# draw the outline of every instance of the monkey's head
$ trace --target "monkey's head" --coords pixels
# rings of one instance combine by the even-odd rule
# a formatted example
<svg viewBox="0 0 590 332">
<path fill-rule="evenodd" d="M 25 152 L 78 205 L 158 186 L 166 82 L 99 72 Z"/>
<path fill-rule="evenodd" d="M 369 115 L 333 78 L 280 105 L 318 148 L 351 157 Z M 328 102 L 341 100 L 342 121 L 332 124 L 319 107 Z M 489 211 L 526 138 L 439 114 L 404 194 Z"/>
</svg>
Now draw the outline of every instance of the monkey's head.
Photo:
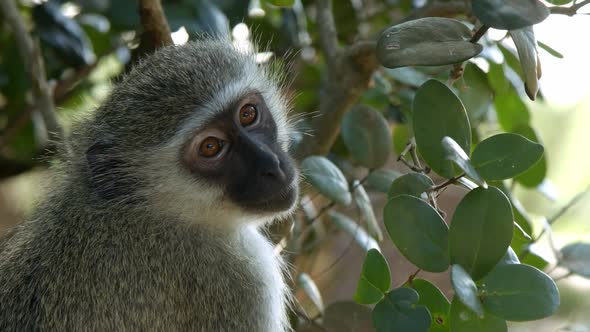
<svg viewBox="0 0 590 332">
<path fill-rule="evenodd" d="M 79 139 L 85 156 L 82 163 L 90 190 L 102 201 L 137 206 L 141 208 L 152 207 L 161 213 L 212 224 L 229 221 L 236 223 L 256 221 L 263 222 L 288 214 L 293 210 L 298 193 L 298 173 L 292 160 L 288 155 L 290 128 L 288 117 L 288 102 L 281 88 L 281 74 L 267 65 L 257 64 L 253 55 L 240 53 L 229 42 L 221 40 L 205 40 L 183 46 L 164 48 L 142 61 L 115 87 L 107 102 L 98 109 L 93 119 L 72 136 Z"/>
</svg>

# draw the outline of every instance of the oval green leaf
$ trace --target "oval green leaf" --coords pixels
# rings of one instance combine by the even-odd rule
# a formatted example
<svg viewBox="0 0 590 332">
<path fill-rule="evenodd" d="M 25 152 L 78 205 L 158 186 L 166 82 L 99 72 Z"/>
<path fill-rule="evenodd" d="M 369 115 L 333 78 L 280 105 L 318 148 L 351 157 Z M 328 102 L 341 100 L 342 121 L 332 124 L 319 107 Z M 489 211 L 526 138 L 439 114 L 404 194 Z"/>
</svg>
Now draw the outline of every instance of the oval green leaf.
<svg viewBox="0 0 590 332">
<path fill-rule="evenodd" d="M 455 210 L 449 232 L 451 264 L 459 264 L 467 270 L 474 280 L 479 280 L 492 269 L 504 255 L 511 242 L 513 231 L 513 218 L 511 206 L 507 198 L 499 189 L 492 187 L 485 189 L 480 187 L 469 192 L 461 201 Z"/>
<path fill-rule="evenodd" d="M 525 126 L 529 124 L 530 120 L 530 116 L 528 108 L 520 97 L 512 84 L 508 83 L 503 92 L 495 91 L 497 92 L 494 99 L 495 110 L 498 118 L 498 122 L 503 129 L 507 131 L 511 131 L 520 126 Z"/>
<path fill-rule="evenodd" d="M 298 284 L 308 296 L 319 312 L 324 312 L 324 306 L 321 294 L 316 284 L 313 280 L 308 274 L 304 273 L 300 273 L 297 278 L 297 282 Z"/>
<path fill-rule="evenodd" d="M 525 91 L 531 100 L 535 100 L 539 88 L 538 81 L 541 75 L 540 64 L 536 47 L 537 43 L 535 37 L 534 32 L 531 26 L 520 29 L 512 30 L 509 32 L 516 46 L 522 71 L 524 76 L 525 86 Z"/>
<path fill-rule="evenodd" d="M 525 187 L 532 188 L 536 187 L 542 183 L 546 176 L 547 170 L 546 157 L 542 155 L 541 159 L 525 172 L 514 178 L 517 182 Z M 534 129 L 528 125 L 522 125 L 510 130 L 514 133 L 521 135 L 530 140 L 534 142 L 540 142 L 536 134 Z"/>
<path fill-rule="evenodd" d="M 440 290 L 438 287 L 426 280 L 422 279 L 414 279 L 409 286 L 415 290 L 420 295 L 417 304 L 426 306 L 431 313 L 432 321 L 429 332 L 449 332 L 449 315 L 450 305 L 448 300 Z"/>
<path fill-rule="evenodd" d="M 500 318 L 494 316 L 488 313 L 482 318 L 479 317 L 466 306 L 456 297 L 455 297 L 452 302 L 450 310 L 450 326 L 452 332 L 508 332 L 506 321 Z"/>
<path fill-rule="evenodd" d="M 497 29 L 506 30 L 511 30 L 518 29 L 533 25 L 543 21 L 549 14 L 549 10 L 544 4 L 537 0 L 471 0 L 471 4 L 473 13 L 483 24 Z"/>
<path fill-rule="evenodd" d="M 540 41 L 537 41 L 539 47 L 540 47 L 548 53 L 557 58 L 560 59 L 564 58 L 563 54 L 546 44 Z"/>
<path fill-rule="evenodd" d="M 367 187 L 382 193 L 387 193 L 394 180 L 403 175 L 396 171 L 385 169 L 379 169 L 371 172 L 368 177 L 366 181 Z"/>
<path fill-rule="evenodd" d="M 542 156 L 544 151 L 543 146 L 517 134 L 507 133 L 502 133 L 488 138 L 479 143 L 474 149 L 471 160 L 475 168 L 482 177 L 489 181 L 504 180 L 514 177 L 526 171 L 539 161 Z"/>
<path fill-rule="evenodd" d="M 476 284 L 465 270 L 459 264 L 454 264 L 451 268 L 451 283 L 455 292 L 455 294 L 464 304 L 481 318 L 485 315 L 479 298 L 478 297 L 478 290 Z"/>
<path fill-rule="evenodd" d="M 420 173 L 408 173 L 396 179 L 391 185 L 388 192 L 388 199 L 403 194 L 412 196 L 420 198 L 421 194 L 425 192 L 433 186 L 434 184 L 430 177 Z"/>
<path fill-rule="evenodd" d="M 371 236 L 375 238 L 379 241 L 383 241 L 383 234 L 381 229 L 376 219 L 373 209 L 372 204 L 368 195 L 364 188 L 359 181 L 354 181 L 352 187 L 356 189 L 353 190 L 353 198 L 356 204 L 360 211 L 361 219 L 366 224 L 368 232 Z"/>
<path fill-rule="evenodd" d="M 385 67 L 392 68 L 408 66 L 437 66 L 462 62 L 479 54 L 483 48 L 480 44 L 469 42 L 471 35 L 470 29 L 462 23 L 453 19 L 434 17 L 428 17 L 409 21 L 388 28 L 381 34 L 377 43 L 377 58 Z"/>
<path fill-rule="evenodd" d="M 393 290 L 387 294 L 385 298 L 378 303 L 375 307 L 372 314 L 373 322 L 377 332 L 405 331 L 422 332 L 427 332 L 431 323 L 431 317 L 427 308 L 422 305 L 415 305 L 419 297 L 417 292 L 413 289 L 404 287 Z"/>
<path fill-rule="evenodd" d="M 553 280 L 547 275 L 538 269 L 528 265 L 518 264 L 511 264 L 496 267 L 484 280 L 482 288 L 484 292 L 483 303 L 486 310 L 495 315 L 504 319 L 512 321 L 526 321 L 535 320 L 550 316 L 556 311 L 560 304 L 559 292 Z"/>
<path fill-rule="evenodd" d="M 355 301 L 362 304 L 370 304 L 375 303 L 382 299 L 385 293 L 389 290 L 391 283 L 390 269 L 387 262 L 380 252 L 374 248 L 368 251 L 362 267 L 361 277 L 358 283 L 356 292 L 354 296 Z"/>
<path fill-rule="evenodd" d="M 436 172 L 442 176 L 449 178 L 456 175 L 452 162 L 445 158 L 445 151 L 441 143 L 445 135 L 451 138 L 465 151 L 471 151 L 471 130 L 466 111 L 458 97 L 444 84 L 436 80 L 429 80 L 417 90 L 413 104 L 413 126 L 416 142 L 420 153 L 429 166 Z"/>
<path fill-rule="evenodd" d="M 380 250 L 379 243 L 372 237 L 371 237 L 363 227 L 345 215 L 332 210 L 328 212 L 330 219 L 335 225 L 346 233 L 353 237 L 354 240 L 366 251 L 373 249 Z"/>
<path fill-rule="evenodd" d="M 380 168 L 386 163 L 392 150 L 392 135 L 386 119 L 384 118 L 382 114 L 367 106 L 359 105 L 344 115 L 342 122 L 341 134 L 345 144 L 352 155 L 353 159 L 361 165 L 370 169 Z"/>
<path fill-rule="evenodd" d="M 311 156 L 304 159 L 301 165 L 302 172 L 306 180 L 321 193 L 328 198 L 340 204 L 345 205 L 350 204 L 352 199 L 346 179 L 338 167 L 333 164 L 330 160 L 322 156 Z"/>
<path fill-rule="evenodd" d="M 451 137 L 445 136 L 442 141 L 443 148 L 445 152 L 445 158 L 452 161 L 464 171 L 467 176 L 474 180 L 476 183 L 484 188 L 487 188 L 487 184 L 485 181 L 478 173 L 472 165 L 467 154 Z"/>
<path fill-rule="evenodd" d="M 441 216 L 427 203 L 420 199 L 409 195 L 399 195 L 392 198 L 386 205 L 384 209 L 384 221 L 388 234 L 398 249 L 408 260 L 421 269 L 431 272 L 443 272 L 449 267 L 448 254 L 448 228 Z"/>
<path fill-rule="evenodd" d="M 487 78 L 486 73 L 473 63 L 468 62 L 465 66 L 462 80 L 458 80 L 458 95 L 464 105 L 469 117 L 472 126 L 474 126 L 482 120 L 490 109 L 492 104 L 494 95 Z"/>
<path fill-rule="evenodd" d="M 590 278 L 590 243 L 577 242 L 575 243 L 569 244 L 562 248 L 560 251 L 561 256 L 559 262 L 560 265 L 568 269 L 572 272 L 583 277 Z"/>
</svg>

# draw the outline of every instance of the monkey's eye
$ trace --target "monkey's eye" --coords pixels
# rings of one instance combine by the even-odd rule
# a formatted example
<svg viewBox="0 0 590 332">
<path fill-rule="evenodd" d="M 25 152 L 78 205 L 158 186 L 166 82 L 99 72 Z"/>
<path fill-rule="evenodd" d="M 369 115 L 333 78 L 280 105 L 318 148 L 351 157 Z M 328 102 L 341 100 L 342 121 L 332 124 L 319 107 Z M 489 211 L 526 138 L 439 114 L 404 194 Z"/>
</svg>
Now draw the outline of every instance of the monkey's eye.
<svg viewBox="0 0 590 332">
<path fill-rule="evenodd" d="M 239 112 L 239 119 L 242 126 L 248 126 L 254 123 L 257 118 L 257 110 L 255 106 L 251 104 L 247 104 L 243 106 L 242 106 Z"/>
<path fill-rule="evenodd" d="M 209 158 L 216 156 L 222 149 L 224 145 L 224 142 L 216 137 L 210 136 L 203 140 L 199 148 L 199 154 L 204 157 Z"/>
</svg>

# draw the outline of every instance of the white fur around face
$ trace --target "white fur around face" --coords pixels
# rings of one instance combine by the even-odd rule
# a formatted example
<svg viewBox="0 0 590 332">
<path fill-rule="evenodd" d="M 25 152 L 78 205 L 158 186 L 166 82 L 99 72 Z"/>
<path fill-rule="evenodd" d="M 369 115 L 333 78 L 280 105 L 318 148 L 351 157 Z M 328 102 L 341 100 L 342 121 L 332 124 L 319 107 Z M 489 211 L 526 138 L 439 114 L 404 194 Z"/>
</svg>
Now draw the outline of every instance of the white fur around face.
<svg viewBox="0 0 590 332">
<path fill-rule="evenodd" d="M 288 316 L 285 304 L 287 301 L 287 294 L 288 290 L 283 277 L 282 270 L 284 264 L 281 257 L 276 255 L 270 242 L 260 233 L 254 225 L 249 225 L 242 228 L 239 233 L 237 249 L 239 255 L 243 255 L 251 264 L 254 273 L 265 286 L 260 300 L 261 305 L 265 306 L 264 311 L 269 317 L 265 331 L 274 331 L 281 332 L 289 330 Z"/>
</svg>

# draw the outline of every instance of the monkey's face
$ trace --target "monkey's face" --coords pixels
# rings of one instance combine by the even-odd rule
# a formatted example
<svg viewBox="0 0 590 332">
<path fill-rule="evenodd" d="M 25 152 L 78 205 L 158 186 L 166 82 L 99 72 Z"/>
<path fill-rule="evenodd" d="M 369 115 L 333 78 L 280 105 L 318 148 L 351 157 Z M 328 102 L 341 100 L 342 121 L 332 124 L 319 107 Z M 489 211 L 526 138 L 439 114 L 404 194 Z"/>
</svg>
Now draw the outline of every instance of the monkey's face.
<svg viewBox="0 0 590 332">
<path fill-rule="evenodd" d="M 297 177 L 293 161 L 284 151 L 278 140 L 277 125 L 261 93 L 257 91 L 249 91 L 238 98 L 210 121 L 201 129 L 196 131 L 191 139 L 184 147 L 182 153 L 183 165 L 197 178 L 217 187 L 223 188 L 224 195 L 241 208 L 251 213 L 278 212 L 289 210 L 293 207 L 297 196 Z"/>
<path fill-rule="evenodd" d="M 295 165 L 286 152 L 290 142 L 290 125 L 288 117 L 288 101 L 281 88 L 281 72 L 270 66 L 257 64 L 253 54 L 242 54 L 227 41 L 213 39 L 160 50 L 137 65 L 122 83 L 117 85 L 108 101 L 98 110 L 95 120 L 90 126 L 97 136 L 88 140 L 93 144 L 86 152 L 91 186 L 103 199 L 139 204 L 140 208 L 149 207 L 164 217 L 180 217 L 184 221 L 217 224 L 228 222 L 230 226 L 243 223 L 262 222 L 288 215 L 294 208 L 298 192 L 298 175 Z"/>
</svg>

